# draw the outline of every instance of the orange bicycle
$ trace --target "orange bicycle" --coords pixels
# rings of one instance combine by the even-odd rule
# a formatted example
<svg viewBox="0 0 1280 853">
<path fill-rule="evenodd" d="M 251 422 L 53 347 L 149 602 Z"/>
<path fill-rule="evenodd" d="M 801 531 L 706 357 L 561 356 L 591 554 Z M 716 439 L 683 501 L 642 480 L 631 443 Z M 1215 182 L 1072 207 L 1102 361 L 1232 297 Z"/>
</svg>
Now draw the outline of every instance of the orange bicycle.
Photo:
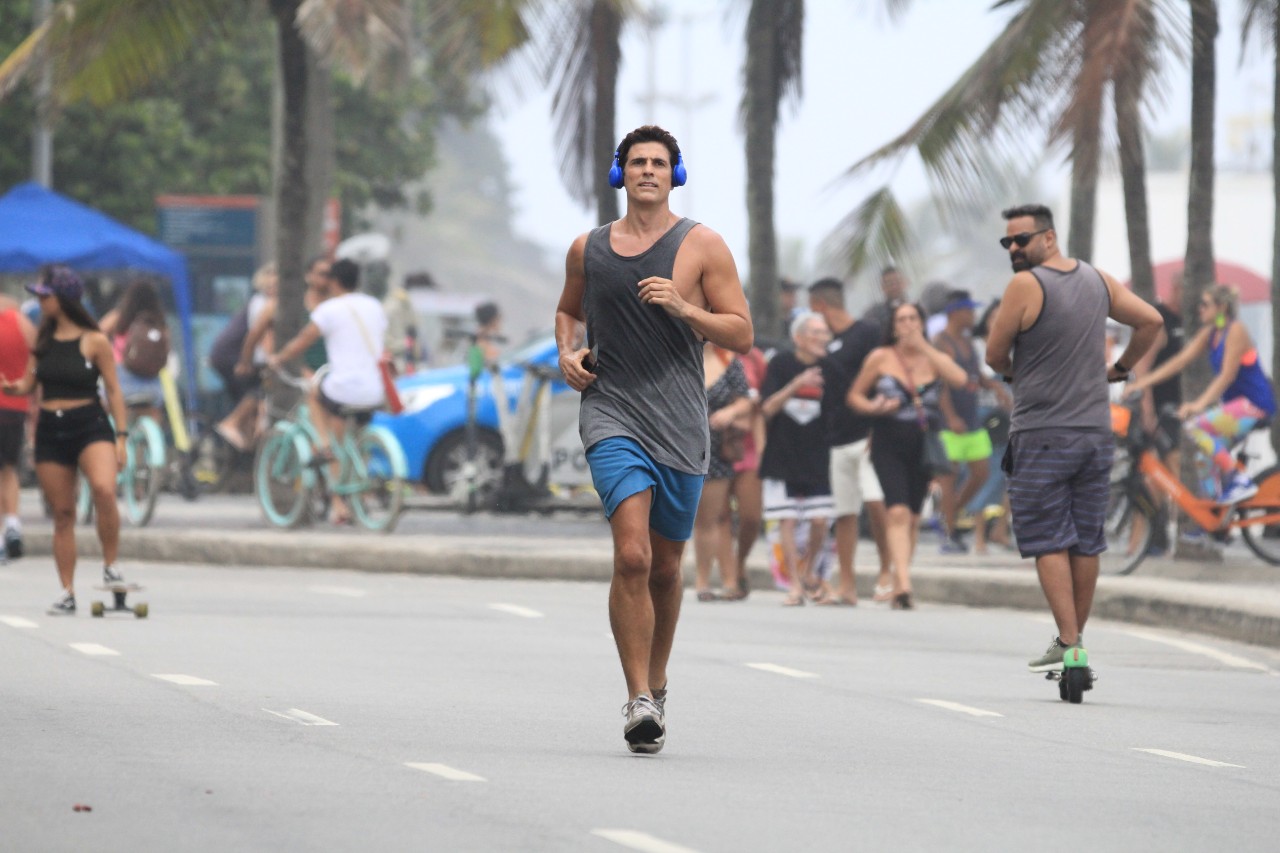
<svg viewBox="0 0 1280 853">
<path fill-rule="evenodd" d="M 1132 573 L 1147 555 L 1156 525 L 1163 522 L 1164 515 L 1160 510 L 1161 499 L 1152 493 L 1153 486 L 1162 496 L 1167 495 L 1178 508 L 1208 533 L 1222 535 L 1238 529 L 1251 550 L 1268 563 L 1280 566 L 1280 465 L 1270 467 L 1253 478 L 1259 490 L 1252 498 L 1231 506 L 1198 496 L 1160 461 L 1160 452 L 1169 450 L 1181 436 L 1166 436 L 1158 429 L 1155 436 L 1148 435 L 1141 425 L 1137 400 L 1122 405 L 1112 404 L 1112 424 L 1117 440 L 1117 456 L 1113 473 L 1106 519 L 1107 551 L 1101 555 L 1100 570 L 1102 574 L 1123 575 Z M 1243 466 L 1247 459 L 1240 447 L 1243 437 L 1236 444 L 1238 462 Z"/>
</svg>

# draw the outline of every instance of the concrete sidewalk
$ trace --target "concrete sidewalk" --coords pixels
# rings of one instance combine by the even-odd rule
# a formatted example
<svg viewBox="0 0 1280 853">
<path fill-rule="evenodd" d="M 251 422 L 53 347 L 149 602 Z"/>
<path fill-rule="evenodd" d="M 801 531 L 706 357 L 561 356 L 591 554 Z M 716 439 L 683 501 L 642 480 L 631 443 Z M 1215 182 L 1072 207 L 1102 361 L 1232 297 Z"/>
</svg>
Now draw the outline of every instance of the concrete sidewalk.
<svg viewBox="0 0 1280 853">
<path fill-rule="evenodd" d="M 611 577 L 611 545 L 608 527 L 598 513 L 555 513 L 548 516 L 462 515 L 436 507 L 428 512 L 421 501 L 403 517 L 395 533 L 382 535 L 324 525 L 296 530 L 277 530 L 264 523 L 252 496 L 211 496 L 189 504 L 172 495 L 164 495 L 150 527 L 122 529 L 121 560 L 127 563 L 151 561 L 203 563 L 234 566 L 289 566 L 478 577 L 605 581 Z M 1280 648 L 1280 568 L 1267 565 L 1239 545 L 1228 549 L 1222 564 L 1192 564 L 1165 559 L 1148 559 L 1130 576 L 1101 578 L 1093 615 L 1103 618 L 1214 635 L 1236 641 Z M 1048 612 L 1031 563 L 1006 552 L 985 557 L 937 555 L 933 537 L 925 535 L 912 576 L 919 601 Z M 37 494 L 23 493 L 26 550 L 33 555 L 50 554 L 51 530 L 48 521 L 32 511 L 41 505 Z M 874 545 L 862 541 L 858 551 L 859 593 L 869 607 L 876 566 Z M 757 545 L 748 568 L 753 590 L 774 589 L 764 545 Z M 80 526 L 77 535 L 78 552 L 86 558 L 101 556 L 92 526 Z M 685 580 L 692 578 L 691 548 L 686 558 Z"/>
</svg>

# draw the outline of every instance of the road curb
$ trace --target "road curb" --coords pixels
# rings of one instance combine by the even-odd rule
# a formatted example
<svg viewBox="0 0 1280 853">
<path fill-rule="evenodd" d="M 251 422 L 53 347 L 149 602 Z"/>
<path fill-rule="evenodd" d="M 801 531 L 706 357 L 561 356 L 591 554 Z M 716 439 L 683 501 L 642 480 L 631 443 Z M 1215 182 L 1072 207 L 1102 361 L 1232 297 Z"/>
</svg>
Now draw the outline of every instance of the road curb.
<svg viewBox="0 0 1280 853">
<path fill-rule="evenodd" d="M 124 530 L 119 553 L 125 562 L 178 562 L 247 567 L 258 566 L 331 569 L 464 577 L 608 582 L 612 575 L 608 541 L 564 539 L 538 540 L 496 537 L 479 546 L 456 539 L 328 535 L 304 532 L 248 531 L 229 534 L 197 530 L 179 531 Z M 1092 612 L 1098 618 L 1211 635 L 1229 640 L 1280 649 L 1280 611 L 1250 599 L 1248 587 L 1230 593 L 1199 588 L 1195 582 L 1127 577 L 1101 579 Z M 1036 575 L 1028 563 L 1027 570 L 917 567 L 912 573 L 916 596 L 921 602 L 1048 612 Z M 30 529 L 25 536 L 28 554 L 46 556 L 51 553 L 51 531 Z M 86 529 L 77 536 L 78 553 L 85 559 L 101 558 L 98 540 Z M 773 577 L 762 561 L 749 567 L 749 579 L 755 589 L 773 589 Z M 864 570 L 859 579 L 859 596 L 869 604 L 875 576 Z"/>
</svg>

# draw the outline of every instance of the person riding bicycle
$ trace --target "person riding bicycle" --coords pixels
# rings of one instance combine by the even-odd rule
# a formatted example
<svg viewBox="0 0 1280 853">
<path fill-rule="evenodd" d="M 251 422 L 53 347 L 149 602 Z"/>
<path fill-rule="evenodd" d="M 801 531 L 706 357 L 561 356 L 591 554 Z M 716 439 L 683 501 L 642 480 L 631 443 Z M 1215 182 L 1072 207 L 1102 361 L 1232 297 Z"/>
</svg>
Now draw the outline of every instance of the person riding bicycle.
<svg viewBox="0 0 1280 853">
<path fill-rule="evenodd" d="M 1206 496 L 1218 496 L 1221 504 L 1232 505 L 1252 497 L 1257 491 L 1257 486 L 1237 465 L 1230 451 L 1233 444 L 1276 413 L 1276 399 L 1271 383 L 1259 363 L 1258 352 L 1246 328 L 1238 320 L 1238 291 L 1230 285 L 1214 285 L 1202 294 L 1198 307 L 1202 327 L 1180 352 L 1159 367 L 1128 386 L 1131 392 L 1141 391 L 1178 374 L 1196 357 L 1206 353 L 1216 376 L 1199 396 L 1179 407 L 1178 416 L 1201 455 L 1200 465 Z"/>
<path fill-rule="evenodd" d="M 139 407 L 158 424 L 166 423 L 163 415 L 164 401 L 160 372 L 169 356 L 170 340 L 165 313 L 158 290 L 150 281 L 139 279 L 129 285 L 116 306 L 101 319 L 100 328 L 111 342 L 117 366 L 117 375 L 126 403 L 130 408 Z"/>
<path fill-rule="evenodd" d="M 319 458 L 332 457 L 331 440 L 341 441 L 345 434 L 345 420 L 353 414 L 361 427 L 371 419 L 373 410 L 385 403 L 380 365 L 387 320 L 380 302 L 367 294 L 356 292 L 361 268 L 354 262 L 345 258 L 331 264 L 328 278 L 335 286 L 332 297 L 319 304 L 312 310 L 309 321 L 297 335 L 268 358 L 267 366 L 274 370 L 302 354 L 322 336 L 329 357 L 328 370 L 317 387 L 316 400 L 324 415 L 317 419 L 316 428 L 320 437 Z M 351 519 L 346 502 L 335 494 L 331 520 L 335 523 L 349 523 Z"/>
</svg>

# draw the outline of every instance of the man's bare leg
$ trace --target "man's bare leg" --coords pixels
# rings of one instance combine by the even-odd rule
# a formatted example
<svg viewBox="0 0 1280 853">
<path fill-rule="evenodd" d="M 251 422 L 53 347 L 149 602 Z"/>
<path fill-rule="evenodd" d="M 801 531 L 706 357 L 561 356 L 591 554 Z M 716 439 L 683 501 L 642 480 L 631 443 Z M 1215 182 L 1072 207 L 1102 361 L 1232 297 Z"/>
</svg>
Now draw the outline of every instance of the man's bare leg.
<svg viewBox="0 0 1280 853">
<path fill-rule="evenodd" d="M 610 622 L 627 686 L 629 701 L 641 695 L 652 695 L 649 679 L 655 641 L 655 611 L 653 595 L 650 588 L 653 561 L 653 550 L 650 539 L 649 518 L 653 491 L 645 490 L 627 498 L 620 503 L 610 519 L 614 548 L 614 568 L 609 597 Z M 665 644 L 669 654 L 670 640 Z M 671 631 L 675 627 L 671 618 Z"/>
<path fill-rule="evenodd" d="M 857 513 L 838 517 L 834 524 L 835 530 L 836 549 L 839 568 L 839 578 L 836 596 L 851 602 L 857 600 L 855 573 L 855 560 L 860 518 Z"/>
<path fill-rule="evenodd" d="M 675 632 L 683 596 L 681 569 L 681 560 L 685 543 L 669 540 L 650 530 L 649 535 L 652 559 L 648 585 L 654 619 L 648 667 L 648 685 L 654 690 L 664 690 L 667 684 L 667 667 L 673 647 Z"/>
<path fill-rule="evenodd" d="M 1073 574 L 1072 560 L 1065 551 L 1058 551 L 1036 557 L 1036 565 L 1038 576 L 1058 629 L 1058 638 L 1066 647 L 1073 644 L 1078 640 L 1080 625 L 1077 610 L 1077 589 Z M 1093 557 L 1093 577 L 1096 582 L 1097 560 Z M 1086 596 L 1090 605 L 1092 600 L 1092 588 Z"/>
<path fill-rule="evenodd" d="M 1077 624 L 1077 638 L 1082 633 L 1090 613 L 1096 589 L 1097 580 L 1099 575 L 1099 556 L 1070 555 L 1069 559 L 1070 563 L 1074 605 Z"/>
</svg>

